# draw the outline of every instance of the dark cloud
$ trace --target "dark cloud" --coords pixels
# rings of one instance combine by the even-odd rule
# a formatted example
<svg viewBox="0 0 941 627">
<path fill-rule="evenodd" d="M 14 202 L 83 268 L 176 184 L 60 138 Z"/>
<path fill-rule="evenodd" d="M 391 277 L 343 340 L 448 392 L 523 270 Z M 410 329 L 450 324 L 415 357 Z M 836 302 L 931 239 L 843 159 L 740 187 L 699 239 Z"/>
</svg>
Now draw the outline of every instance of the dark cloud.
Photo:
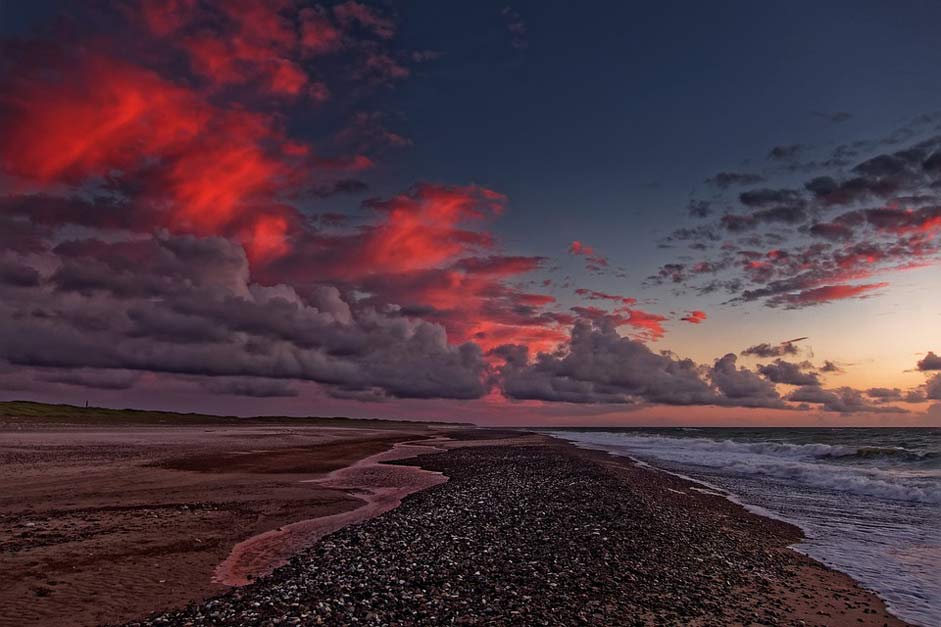
<svg viewBox="0 0 941 627">
<path fill-rule="evenodd" d="M 691 200 L 687 207 L 689 215 L 696 218 L 704 218 L 709 216 L 712 212 L 712 205 L 709 201 L 701 200 Z"/>
<path fill-rule="evenodd" d="M 786 407 L 772 382 L 743 367 L 736 367 L 736 355 L 729 353 L 715 362 L 711 372 L 711 379 L 723 398 L 722 404 L 749 407 L 785 408 Z"/>
<path fill-rule="evenodd" d="M 20 194 L 0 197 L 0 215 L 29 219 L 33 224 L 55 226 L 70 224 L 99 228 L 122 229 L 134 231 L 146 231 L 152 228 L 153 220 L 143 215 L 135 206 L 113 195 L 99 195 L 93 198 L 87 198 L 79 195 L 65 196 L 56 196 L 45 194 Z"/>
<path fill-rule="evenodd" d="M 833 361 L 825 360 L 823 365 L 819 369 L 820 372 L 827 373 L 839 373 L 844 371 Z"/>
<path fill-rule="evenodd" d="M 741 355 L 746 356 L 753 356 L 765 358 L 786 356 L 787 355 L 797 355 L 800 348 L 794 344 L 797 340 L 793 340 L 774 345 L 767 343 L 762 343 L 751 346 L 741 351 Z"/>
<path fill-rule="evenodd" d="M 666 241 L 672 241 L 676 240 L 685 241 L 708 241 L 713 242 L 718 241 L 722 238 L 713 225 L 700 225 L 699 226 L 688 228 L 686 227 L 674 230 L 666 239 Z"/>
<path fill-rule="evenodd" d="M 927 380 L 924 387 L 925 389 L 925 395 L 927 399 L 934 400 L 941 400 L 941 373 L 932 376 Z"/>
<path fill-rule="evenodd" d="M 12 259 L 0 258 L 0 284 L 12 286 L 25 287 L 34 287 L 39 285 L 40 275 L 36 269 L 18 262 Z"/>
<path fill-rule="evenodd" d="M 216 378 L 209 378 L 200 382 L 202 387 L 214 394 L 244 396 L 260 398 L 285 397 L 295 397 L 299 395 L 298 390 L 287 382 L 282 380 L 250 377 L 220 377 Z"/>
<path fill-rule="evenodd" d="M 763 188 L 744 192 L 739 195 L 739 199 L 742 204 L 749 207 L 767 207 L 768 205 L 789 204 L 796 203 L 801 201 L 801 197 L 799 192 L 795 190 L 786 188 L 778 189 Z"/>
<path fill-rule="evenodd" d="M 352 308 L 335 287 L 308 287 L 303 294 L 288 285 L 263 286 L 250 281 L 247 261 L 240 246 L 222 238 L 165 237 L 129 242 L 71 241 L 56 247 L 63 266 L 44 284 L 33 289 L 7 288 L 0 300 L 0 354 L 16 366 L 147 371 L 190 375 L 304 380 L 347 389 L 377 389 L 391 398 L 477 398 L 486 393 L 487 364 L 474 344 L 450 345 L 443 327 L 388 311 Z"/>
<path fill-rule="evenodd" d="M 741 233 L 758 227 L 764 224 L 775 223 L 781 223 L 795 225 L 804 222 L 808 216 L 806 209 L 801 203 L 790 205 L 783 205 L 759 210 L 749 214 L 724 214 L 720 220 L 720 224 L 727 230 L 734 233 Z"/>
<path fill-rule="evenodd" d="M 843 387 L 832 390 L 810 385 L 797 388 L 786 397 L 788 401 L 815 404 L 820 405 L 822 409 L 843 414 L 848 414 L 860 412 L 885 413 L 908 413 L 905 409 L 894 406 L 889 406 L 868 402 L 863 393 L 848 387 Z"/>
<path fill-rule="evenodd" d="M 818 201 L 827 206 L 848 204 L 863 201 L 871 198 L 880 199 L 887 198 L 904 190 L 917 190 L 931 184 L 934 167 L 929 163 L 937 146 L 941 143 L 941 139 L 934 137 L 916 144 L 906 149 L 890 153 L 880 154 L 860 162 L 851 169 L 849 177 L 819 176 L 807 182 L 804 186 Z"/>
<path fill-rule="evenodd" d="M 810 306 L 841 299 L 866 297 L 876 290 L 886 286 L 887 282 L 856 285 L 841 283 L 847 279 L 865 278 L 874 274 L 877 268 L 883 271 L 900 270 L 935 262 L 941 245 L 919 233 L 897 236 L 890 241 L 874 243 L 861 242 L 836 249 L 827 244 L 813 244 L 786 254 L 774 251 L 774 262 L 748 263 L 743 269 L 756 286 L 742 291 L 737 300 L 741 302 L 764 299 L 767 305 L 794 308 Z"/>
<path fill-rule="evenodd" d="M 699 259 L 685 257 L 664 265 L 648 282 L 655 284 L 674 282 L 705 295 L 723 289 L 736 296 L 728 304 L 760 300 L 772 307 L 801 308 L 846 299 L 870 297 L 889 281 L 865 281 L 876 274 L 895 272 L 941 262 L 941 241 L 937 236 L 941 223 L 941 171 L 938 167 L 941 137 L 933 136 L 889 152 L 884 147 L 913 139 L 912 132 L 891 141 L 864 142 L 839 148 L 846 164 L 815 164 L 820 174 L 798 186 L 770 186 L 741 192 L 738 206 L 730 205 L 716 221 L 675 230 L 665 241 L 688 241 L 692 250 L 716 251 Z M 709 268 L 716 276 L 703 285 L 687 281 L 699 274 L 690 268 Z M 803 148 L 792 146 L 775 149 L 775 156 L 782 159 L 794 158 Z M 725 232 L 727 238 L 720 247 L 712 246 L 716 234 Z M 845 210 L 833 216 L 836 207 Z"/>
<path fill-rule="evenodd" d="M 677 263 L 671 263 L 663 265 L 655 276 L 648 277 L 647 282 L 655 284 L 661 284 L 665 282 L 676 283 L 681 283 L 687 278 L 686 265 Z"/>
<path fill-rule="evenodd" d="M 655 354 L 642 342 L 619 336 L 611 322 L 603 319 L 594 321 L 578 320 L 573 328 L 570 344 L 563 352 L 541 353 L 530 362 L 528 349 L 523 346 L 504 346 L 493 352 L 507 361 L 500 371 L 504 393 L 511 398 L 579 403 L 658 403 L 676 405 L 709 405 L 786 408 L 772 383 L 753 372 L 736 366 L 734 355 L 726 355 L 709 368 L 699 366 L 687 359 L 680 359 L 668 353 Z"/>
<path fill-rule="evenodd" d="M 525 346 L 502 346 L 496 353 L 507 360 L 501 370 L 503 392 L 510 398 L 581 403 L 627 403 L 650 402 L 677 405 L 707 404 L 718 399 L 693 362 L 652 352 L 644 343 L 619 336 L 613 324 L 604 321 L 590 322 L 580 319 L 574 325 L 567 351 L 563 353 L 539 353 L 530 364 L 528 350 Z"/>
<path fill-rule="evenodd" d="M 758 366 L 757 370 L 763 375 L 773 382 L 791 385 L 804 386 L 808 385 L 815 386 L 821 384 L 816 373 L 805 371 L 809 364 L 800 364 L 777 359 L 772 363 Z"/>
<path fill-rule="evenodd" d="M 764 177 L 758 174 L 753 173 L 733 172 L 720 172 L 704 181 L 707 183 L 724 190 L 734 186 L 752 185 L 764 181 Z"/>
<path fill-rule="evenodd" d="M 768 157 L 769 159 L 778 161 L 793 160 L 800 156 L 806 147 L 800 144 L 791 144 L 789 145 L 781 145 L 773 147 L 769 152 Z"/>
<path fill-rule="evenodd" d="M 936 175 L 941 174 L 941 150 L 940 150 L 933 153 L 923 162 L 922 167 L 925 172 Z"/>
<path fill-rule="evenodd" d="M 918 361 L 916 365 L 919 370 L 926 371 L 941 370 L 941 356 L 937 355 L 932 351 L 929 351 L 924 358 Z"/>
<path fill-rule="evenodd" d="M 81 368 L 73 370 L 51 370 L 40 373 L 37 378 L 42 381 L 105 390 L 124 390 L 132 388 L 139 380 L 141 376 L 140 372 L 121 370 L 106 370 Z"/>
<path fill-rule="evenodd" d="M 808 230 L 811 235 L 833 241 L 846 241 L 852 239 L 854 232 L 851 227 L 845 224 L 830 222 L 821 222 L 812 224 Z"/>
<path fill-rule="evenodd" d="M 818 305 L 835 301 L 854 298 L 861 299 L 870 297 L 872 293 L 888 286 L 888 282 L 869 284 L 858 284 L 854 285 L 848 284 L 826 285 L 788 294 L 780 294 L 768 299 L 765 304 L 770 307 L 782 306 L 788 309 L 794 309 Z"/>
<path fill-rule="evenodd" d="M 903 396 L 901 390 L 898 388 L 873 387 L 866 390 L 866 395 L 881 402 L 903 401 Z"/>
</svg>

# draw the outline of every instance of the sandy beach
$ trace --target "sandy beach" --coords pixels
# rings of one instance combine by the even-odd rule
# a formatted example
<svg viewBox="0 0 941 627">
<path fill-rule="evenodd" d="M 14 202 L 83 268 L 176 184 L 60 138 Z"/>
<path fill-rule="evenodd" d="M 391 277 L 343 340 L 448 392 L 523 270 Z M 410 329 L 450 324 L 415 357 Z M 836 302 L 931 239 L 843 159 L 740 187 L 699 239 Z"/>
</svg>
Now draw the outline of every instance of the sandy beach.
<svg viewBox="0 0 941 627">
<path fill-rule="evenodd" d="M 226 591 L 229 585 L 216 574 L 239 543 L 294 523 L 357 511 L 365 502 L 355 485 L 348 490 L 311 481 L 405 442 L 430 436 L 427 429 L 390 424 L 388 429 L 251 424 L 243 425 L 104 426 L 19 423 L 5 426 L 0 439 L 0 608 L 0 625 L 92 625 L 125 621 L 154 611 L 176 607 Z M 296 534 L 285 534 L 291 541 L 266 547 L 263 555 L 235 562 L 241 580 L 267 572 L 308 543 Z"/>
<path fill-rule="evenodd" d="M 0 601 L 3 625 L 50 625 L 481 624 L 902 625 L 877 597 L 847 577 L 787 548 L 801 536 L 796 527 L 756 515 L 674 476 L 543 436 L 512 431 L 399 428 L 389 430 L 272 425 L 197 427 L 54 428 L 6 432 L 3 444 L 2 536 Z"/>
</svg>

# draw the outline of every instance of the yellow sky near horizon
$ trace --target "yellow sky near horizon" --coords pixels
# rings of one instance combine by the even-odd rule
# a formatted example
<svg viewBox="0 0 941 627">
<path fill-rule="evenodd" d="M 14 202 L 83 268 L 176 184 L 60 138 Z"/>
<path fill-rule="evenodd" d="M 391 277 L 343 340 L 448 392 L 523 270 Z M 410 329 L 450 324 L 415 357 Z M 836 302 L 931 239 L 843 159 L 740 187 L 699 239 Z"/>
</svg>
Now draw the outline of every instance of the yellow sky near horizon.
<svg viewBox="0 0 941 627">
<path fill-rule="evenodd" d="M 745 348 L 764 342 L 775 343 L 806 336 L 799 344 L 800 354 L 786 358 L 792 361 L 808 360 L 820 367 L 825 360 L 835 361 L 845 372 L 824 375 L 825 386 L 849 386 L 862 389 L 873 387 L 896 387 L 907 389 L 924 383 L 925 373 L 916 371 L 916 363 L 928 351 L 941 352 L 941 268 L 933 266 L 894 274 L 891 285 L 870 298 L 840 301 L 798 310 L 772 309 L 758 305 L 713 307 L 709 312 L 709 319 L 700 325 L 675 324 L 663 340 L 650 346 L 655 350 L 670 349 L 682 356 L 707 364 L 729 352 L 739 353 Z M 740 356 L 739 364 L 751 366 L 772 360 Z"/>
</svg>

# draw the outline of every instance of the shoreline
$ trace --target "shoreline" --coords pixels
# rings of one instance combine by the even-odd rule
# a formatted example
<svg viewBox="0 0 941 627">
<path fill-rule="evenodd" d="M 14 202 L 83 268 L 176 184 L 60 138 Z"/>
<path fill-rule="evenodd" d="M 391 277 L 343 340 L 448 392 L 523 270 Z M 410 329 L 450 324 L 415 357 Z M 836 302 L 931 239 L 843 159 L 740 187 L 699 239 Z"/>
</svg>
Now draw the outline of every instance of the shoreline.
<svg viewBox="0 0 941 627">
<path fill-rule="evenodd" d="M 851 579 L 855 585 L 877 597 L 887 609 L 888 613 L 902 621 L 915 625 L 933 624 L 930 618 L 923 616 L 925 609 L 917 605 L 913 607 L 905 604 L 905 599 L 893 601 L 893 595 L 899 588 L 884 589 L 872 583 L 864 571 L 861 576 L 854 569 L 853 564 L 830 559 L 825 551 L 821 556 L 818 532 L 811 523 L 770 509 L 779 501 L 771 497 L 763 506 L 748 500 L 747 491 L 743 494 L 733 478 L 726 484 L 718 485 L 706 479 L 689 475 L 684 472 L 661 466 L 655 458 L 651 460 L 635 457 L 631 452 L 612 450 L 600 443 L 584 442 L 568 439 L 562 434 L 546 434 L 581 450 L 597 452 L 617 460 L 627 460 L 631 463 L 674 477 L 694 485 L 691 490 L 720 497 L 754 515 L 783 523 L 795 527 L 798 531 L 798 537 L 787 547 L 790 551 L 814 561 L 833 571 Z M 900 605 L 894 606 L 895 601 Z"/>
<path fill-rule="evenodd" d="M 682 622 L 689 624 L 817 624 L 906 625 L 888 612 L 883 601 L 848 576 L 787 547 L 804 536 L 796 526 L 755 514 L 717 494 L 697 492 L 698 483 L 639 466 L 604 451 L 582 449 L 546 435 L 524 435 L 482 430 L 455 432 L 447 451 L 396 462 L 445 474 L 448 481 L 407 496 L 396 509 L 339 530 L 298 554 L 269 576 L 204 603 L 130 624 L 259 624 L 265 620 L 345 622 L 353 619 L 368 624 L 462 620 L 469 624 L 502 618 L 547 625 L 563 616 L 590 624 Z M 597 532 L 582 537 L 583 518 L 592 519 Z M 567 478 L 577 477 L 583 490 L 568 493 Z M 531 558 L 502 560 L 480 556 L 494 553 Z M 539 512 L 520 510 L 520 502 L 535 507 Z M 556 553 L 542 551 L 540 544 L 556 546 Z M 560 567 L 560 555 L 568 558 L 569 567 Z M 498 513 L 517 523 L 508 526 Z M 540 532 L 538 543 L 528 536 Z"/>
<path fill-rule="evenodd" d="M 798 523 L 764 508 L 746 503 L 732 492 L 699 479 L 659 467 L 655 464 L 627 455 L 619 455 L 604 449 L 582 446 L 555 436 L 548 436 L 576 449 L 607 458 L 619 464 L 623 464 L 644 471 L 666 475 L 688 485 L 690 490 L 703 497 L 712 497 L 741 510 L 744 515 L 766 520 L 792 529 L 794 535 L 790 542 L 780 547 L 803 561 L 809 562 L 808 567 L 830 573 L 821 576 L 817 572 L 814 576 L 828 589 L 834 586 L 845 586 L 849 583 L 848 589 L 853 589 L 875 599 L 889 625 L 913 625 L 892 612 L 887 603 L 875 590 L 865 587 L 848 573 L 827 564 L 796 548 L 807 537 L 805 531 Z M 867 621 L 857 620 L 855 624 L 868 624 Z M 678 490 L 667 488 L 674 493 Z"/>
</svg>

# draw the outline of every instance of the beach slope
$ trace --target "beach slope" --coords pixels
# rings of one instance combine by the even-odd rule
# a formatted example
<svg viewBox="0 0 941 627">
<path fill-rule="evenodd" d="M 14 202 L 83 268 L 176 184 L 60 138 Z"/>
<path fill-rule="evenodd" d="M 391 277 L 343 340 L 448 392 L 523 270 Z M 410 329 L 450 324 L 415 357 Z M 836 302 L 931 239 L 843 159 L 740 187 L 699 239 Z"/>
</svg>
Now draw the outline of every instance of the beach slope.
<svg viewBox="0 0 941 627">
<path fill-rule="evenodd" d="M 300 554 L 270 576 L 205 603 L 150 618 L 135 625 L 399 624 L 796 625 L 902 625 L 875 595 L 858 587 L 851 579 L 785 547 L 801 537 L 796 527 L 754 515 L 718 496 L 704 494 L 682 479 L 537 435 L 493 440 L 494 435 L 481 431 L 453 435 L 447 451 L 398 462 L 445 474 L 449 480 L 405 498 L 399 507 L 369 521 L 341 529 Z"/>
</svg>

